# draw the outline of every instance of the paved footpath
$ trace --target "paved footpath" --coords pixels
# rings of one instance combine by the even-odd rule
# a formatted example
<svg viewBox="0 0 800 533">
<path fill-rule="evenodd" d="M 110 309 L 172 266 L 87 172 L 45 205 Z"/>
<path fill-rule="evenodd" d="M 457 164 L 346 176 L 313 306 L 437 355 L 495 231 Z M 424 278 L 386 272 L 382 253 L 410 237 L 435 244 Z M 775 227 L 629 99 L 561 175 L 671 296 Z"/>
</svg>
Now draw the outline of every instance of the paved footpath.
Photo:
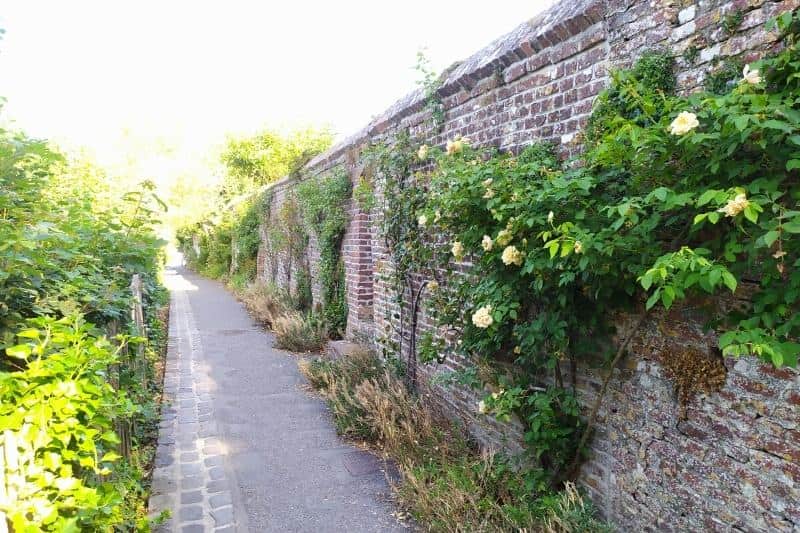
<svg viewBox="0 0 800 533">
<path fill-rule="evenodd" d="M 166 367 L 162 416 L 150 504 L 152 515 L 169 508 L 172 517 L 158 529 L 165 532 L 358 532 L 406 531 L 392 516 L 393 506 L 388 499 L 389 489 L 378 459 L 339 440 L 325 404 L 300 389 L 305 382 L 296 367 L 297 357 L 273 348 L 273 337 L 256 326 L 236 299 L 217 283 L 180 269 L 168 272 L 166 283 L 171 290 L 170 337 Z"/>
</svg>

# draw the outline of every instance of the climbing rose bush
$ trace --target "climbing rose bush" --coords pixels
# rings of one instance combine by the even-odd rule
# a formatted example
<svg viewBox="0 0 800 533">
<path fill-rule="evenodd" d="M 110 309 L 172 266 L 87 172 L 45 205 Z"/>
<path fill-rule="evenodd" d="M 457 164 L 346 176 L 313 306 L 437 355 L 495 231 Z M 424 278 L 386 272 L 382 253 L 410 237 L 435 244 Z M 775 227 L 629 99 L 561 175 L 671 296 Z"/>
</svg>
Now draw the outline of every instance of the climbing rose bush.
<svg viewBox="0 0 800 533">
<path fill-rule="evenodd" d="M 428 308 L 438 327 L 457 332 L 459 342 L 442 345 L 443 358 L 455 353 L 495 365 L 496 373 L 483 377 L 490 388 L 505 388 L 503 396 L 484 398 L 486 410 L 501 418 L 515 412 L 527 425 L 526 439 L 543 472 L 540 482 L 557 482 L 576 453 L 576 437 L 582 433 L 578 404 L 561 366 L 598 355 L 614 356 L 608 341 L 620 311 L 642 316 L 658 306 L 667 312 L 683 300 L 702 310 L 718 336 L 718 349 L 730 356 L 754 355 L 779 366 L 797 364 L 800 330 L 800 237 L 800 178 L 800 52 L 791 28 L 798 16 L 790 13 L 777 22 L 785 33 L 785 48 L 776 56 L 748 66 L 728 94 L 695 93 L 685 98 L 673 95 L 674 77 L 670 70 L 652 75 L 666 81 L 659 86 L 642 76 L 643 69 L 614 72 L 611 87 L 599 97 L 580 164 L 560 161 L 550 146 L 534 145 L 515 155 L 448 142 L 446 152 L 428 151 L 436 166 L 426 177 L 426 204 L 422 208 L 430 220 L 434 211 L 443 214 L 429 230 L 446 235 L 452 253 L 441 253 L 436 239 L 425 239 L 432 274 L 445 289 L 433 294 Z M 744 283 L 751 283 L 750 305 L 738 310 L 724 303 Z M 466 256 L 474 260 L 473 269 L 466 275 L 453 268 L 451 261 Z M 668 60 L 651 64 L 670 65 Z"/>
</svg>

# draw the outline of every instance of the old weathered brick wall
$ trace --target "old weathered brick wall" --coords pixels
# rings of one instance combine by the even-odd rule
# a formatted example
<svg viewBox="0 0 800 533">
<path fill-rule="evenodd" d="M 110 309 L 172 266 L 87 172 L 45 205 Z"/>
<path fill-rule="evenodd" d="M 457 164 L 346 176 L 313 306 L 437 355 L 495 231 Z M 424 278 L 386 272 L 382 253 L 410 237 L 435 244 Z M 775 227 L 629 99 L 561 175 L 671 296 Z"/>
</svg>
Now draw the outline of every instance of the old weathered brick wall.
<svg viewBox="0 0 800 533">
<path fill-rule="evenodd" d="M 720 393 L 694 400 L 688 407 L 686 420 L 680 420 L 673 385 L 664 375 L 661 361 L 687 350 L 708 350 L 717 340 L 699 327 L 700 321 L 691 309 L 673 309 L 669 314 L 651 318 L 630 346 L 630 356 L 617 372 L 604 403 L 590 458 L 583 467 L 581 481 L 605 516 L 625 531 L 795 531 L 800 530 L 800 375 L 794 370 L 776 369 L 752 359 L 728 360 L 726 385 Z M 337 166 L 348 169 L 355 184 L 360 174 L 357 153 L 368 143 L 392 138 L 392 134 L 406 130 L 421 143 L 440 145 L 457 135 L 468 136 L 474 144 L 516 149 L 537 140 L 554 140 L 566 156 L 580 149 L 580 132 L 591 110 L 593 99 L 608 82 L 608 68 L 627 66 L 647 48 L 668 48 L 676 54 L 679 86 L 686 92 L 700 87 L 706 74 L 718 67 L 717 62 L 733 57 L 751 62 L 775 45 L 775 36 L 764 30 L 766 19 L 796 7 L 800 0 L 770 1 L 565 1 L 510 32 L 447 73 L 439 91 L 446 108 L 446 120 L 440 133 L 432 130 L 421 92 L 408 95 L 358 133 L 309 163 L 305 175 L 321 174 Z M 387 249 L 377 229 L 382 215 L 379 207 L 366 214 L 354 203 L 349 207 L 352 216 L 344 243 L 349 311 L 348 336 L 372 343 L 387 337 L 400 341 L 396 333 L 400 312 L 396 296 L 380 273 L 391 268 Z M 502 424 L 475 413 L 476 395 L 470 391 L 432 386 L 430 390 L 453 409 L 486 445 L 518 450 L 519 426 Z M 579 371 L 578 382 L 584 403 L 592 402 L 601 382 L 600 372 L 587 367 Z M 280 259 L 273 266 L 265 249 L 259 256 L 259 276 L 270 277 L 274 271 L 287 276 Z M 465 361 L 449 360 L 443 366 L 424 369 L 424 376 L 462 367 Z M 292 180 L 276 185 L 272 213 L 293 184 Z M 739 11 L 742 24 L 729 31 L 723 21 Z M 312 242 L 309 253 L 312 269 L 319 254 Z M 421 329 L 431 327 L 422 312 Z"/>
</svg>

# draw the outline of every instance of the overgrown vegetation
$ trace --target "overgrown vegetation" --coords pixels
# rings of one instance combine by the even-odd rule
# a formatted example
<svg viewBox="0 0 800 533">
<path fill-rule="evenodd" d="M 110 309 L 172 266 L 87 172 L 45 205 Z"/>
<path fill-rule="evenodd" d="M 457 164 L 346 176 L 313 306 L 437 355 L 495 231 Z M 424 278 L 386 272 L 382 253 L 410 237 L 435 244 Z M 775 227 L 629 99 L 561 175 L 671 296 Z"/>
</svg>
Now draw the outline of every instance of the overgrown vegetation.
<svg viewBox="0 0 800 533">
<path fill-rule="evenodd" d="M 481 454 L 462 429 L 416 395 L 409 392 L 402 380 L 380 360 L 369 352 L 362 351 L 334 361 L 319 359 L 301 361 L 301 369 L 313 386 L 321 391 L 331 407 L 339 433 L 370 443 L 394 462 L 399 470 L 401 479 L 393 481 L 393 488 L 400 503 L 429 531 L 508 531 L 529 529 L 559 532 L 597 532 L 610 530 L 593 518 L 593 508 L 570 486 L 564 496 L 532 492 L 524 473 L 500 455 Z"/>
<path fill-rule="evenodd" d="M 272 190 L 262 186 L 288 174 L 296 173 L 308 159 L 329 145 L 330 134 L 308 130 L 284 139 L 270 132 L 250 139 L 231 140 L 223 157 L 228 173 L 227 184 L 221 193 L 225 198 L 233 191 L 242 194 L 229 200 L 218 213 L 201 223 L 180 229 L 177 234 L 180 247 L 190 266 L 210 277 L 227 281 L 247 302 L 251 309 L 272 306 L 271 300 L 260 304 L 254 301 L 266 286 L 255 281 L 257 255 L 262 241 L 272 270 L 266 274 L 272 284 L 277 282 L 277 258 L 281 258 L 285 280 L 281 280 L 292 291 L 283 296 L 287 307 L 274 316 L 259 318 L 274 328 L 280 315 L 290 315 L 280 322 L 283 333 L 279 335 L 279 343 L 295 351 L 304 351 L 320 344 L 321 340 L 306 344 L 290 339 L 303 333 L 320 334 L 319 328 L 325 328 L 323 337 L 340 338 L 346 328 L 347 310 L 341 248 L 347 221 L 346 203 L 352 194 L 349 176 L 341 170 L 303 180 L 282 202 L 276 213 L 270 213 Z M 318 310 L 312 308 L 312 291 L 308 252 L 309 239 L 313 234 L 319 251 L 318 280 L 321 286 L 321 302 Z"/>
<path fill-rule="evenodd" d="M 415 208 L 414 214 L 388 210 L 384 235 L 403 235 L 393 266 L 395 279 L 402 280 L 418 295 L 426 285 L 429 293 L 428 313 L 450 341 L 440 336 L 423 345 L 429 361 L 461 355 L 479 363 L 479 384 L 490 390 L 478 409 L 503 419 L 515 414 L 523 421 L 536 489 L 556 488 L 574 475 L 613 369 L 652 308 L 689 305 L 705 313 L 708 327 L 719 333 L 718 349 L 728 356 L 754 355 L 777 366 L 798 364 L 800 275 L 797 271 L 800 225 L 798 169 L 800 165 L 800 111 L 796 97 L 800 59 L 795 30 L 798 16 L 789 12 L 776 22 L 785 35 L 785 48 L 775 56 L 745 67 L 727 91 L 676 96 L 671 56 L 661 51 L 647 52 L 631 70 L 614 72 L 611 86 L 599 97 L 586 134 L 586 152 L 575 162 L 560 162 L 549 145 L 533 145 L 519 155 L 472 149 L 465 140 L 452 140 L 444 152 L 423 146 L 415 155 L 434 168 L 424 174 L 413 175 L 414 148 L 403 138 L 383 149 L 377 171 L 393 194 L 402 178 L 404 206 Z M 574 388 L 577 362 L 606 361 L 609 369 L 597 402 L 582 417 Z M 725 303 L 743 282 L 755 285 L 749 304 L 735 308 Z M 615 347 L 610 342 L 620 315 L 632 317 Z M 413 366 L 417 356 L 412 332 L 407 362 Z M 468 275 L 454 265 L 468 258 L 473 264 Z"/>
<path fill-rule="evenodd" d="M 319 251 L 318 278 L 322 291 L 322 312 L 328 334 L 334 338 L 341 337 L 345 331 L 347 319 L 347 305 L 345 295 L 345 286 L 344 267 L 341 250 L 348 219 L 346 204 L 351 195 L 351 185 L 349 176 L 343 170 L 331 173 L 302 182 L 297 186 L 297 196 L 301 211 L 307 227 L 314 233 Z"/>
<path fill-rule="evenodd" d="M 71 160 L 44 142 L 0 129 L 0 322 L 0 446 L 6 460 L 2 473 L 4 489 L 0 510 L 13 531 L 117 531 L 147 530 L 146 504 L 149 474 L 157 430 L 157 400 L 159 389 L 156 368 L 166 342 L 165 315 L 157 310 L 166 304 L 165 292 L 156 279 L 161 263 L 161 244 L 155 230 L 161 205 L 148 181 L 120 198 L 110 179 L 88 163 Z M 147 331 L 140 331 L 131 323 L 132 275 L 141 275 Z"/>
<path fill-rule="evenodd" d="M 253 280 L 255 275 L 261 223 L 269 214 L 271 195 L 268 185 L 288 175 L 295 173 L 312 157 L 328 148 L 333 138 L 329 131 L 308 129 L 292 132 L 285 135 L 269 130 L 250 137 L 230 138 L 220 160 L 226 169 L 224 179 L 218 191 L 218 205 L 209 213 L 204 213 L 201 220 L 177 229 L 176 235 L 180 249 L 190 267 L 212 278 L 230 282 L 240 289 Z"/>
</svg>

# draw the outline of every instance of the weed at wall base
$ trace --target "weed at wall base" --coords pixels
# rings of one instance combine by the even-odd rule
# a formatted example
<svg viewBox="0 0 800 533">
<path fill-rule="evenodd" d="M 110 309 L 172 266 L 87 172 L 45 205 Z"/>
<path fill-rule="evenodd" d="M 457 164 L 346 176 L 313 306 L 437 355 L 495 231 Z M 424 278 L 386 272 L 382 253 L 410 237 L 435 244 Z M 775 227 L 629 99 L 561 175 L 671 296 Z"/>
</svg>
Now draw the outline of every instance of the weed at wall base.
<svg viewBox="0 0 800 533">
<path fill-rule="evenodd" d="M 557 532 L 605 532 L 611 529 L 594 518 L 592 505 L 584 500 L 573 485 L 567 485 L 562 493 L 530 491 L 529 472 L 501 455 L 481 452 L 469 441 L 463 430 L 409 391 L 400 379 L 370 352 L 360 351 L 336 360 L 317 359 L 300 361 L 299 367 L 311 384 L 321 392 L 331 407 L 338 430 L 341 434 L 369 442 L 398 466 L 402 478 L 392 485 L 398 500 L 426 530 L 444 532 L 538 530 Z"/>
<path fill-rule="evenodd" d="M 303 315 L 297 312 L 291 312 L 279 317 L 272 324 L 276 339 L 276 347 L 295 352 L 319 352 L 324 348 L 327 341 L 326 329 L 324 323 L 312 315 Z"/>
</svg>

